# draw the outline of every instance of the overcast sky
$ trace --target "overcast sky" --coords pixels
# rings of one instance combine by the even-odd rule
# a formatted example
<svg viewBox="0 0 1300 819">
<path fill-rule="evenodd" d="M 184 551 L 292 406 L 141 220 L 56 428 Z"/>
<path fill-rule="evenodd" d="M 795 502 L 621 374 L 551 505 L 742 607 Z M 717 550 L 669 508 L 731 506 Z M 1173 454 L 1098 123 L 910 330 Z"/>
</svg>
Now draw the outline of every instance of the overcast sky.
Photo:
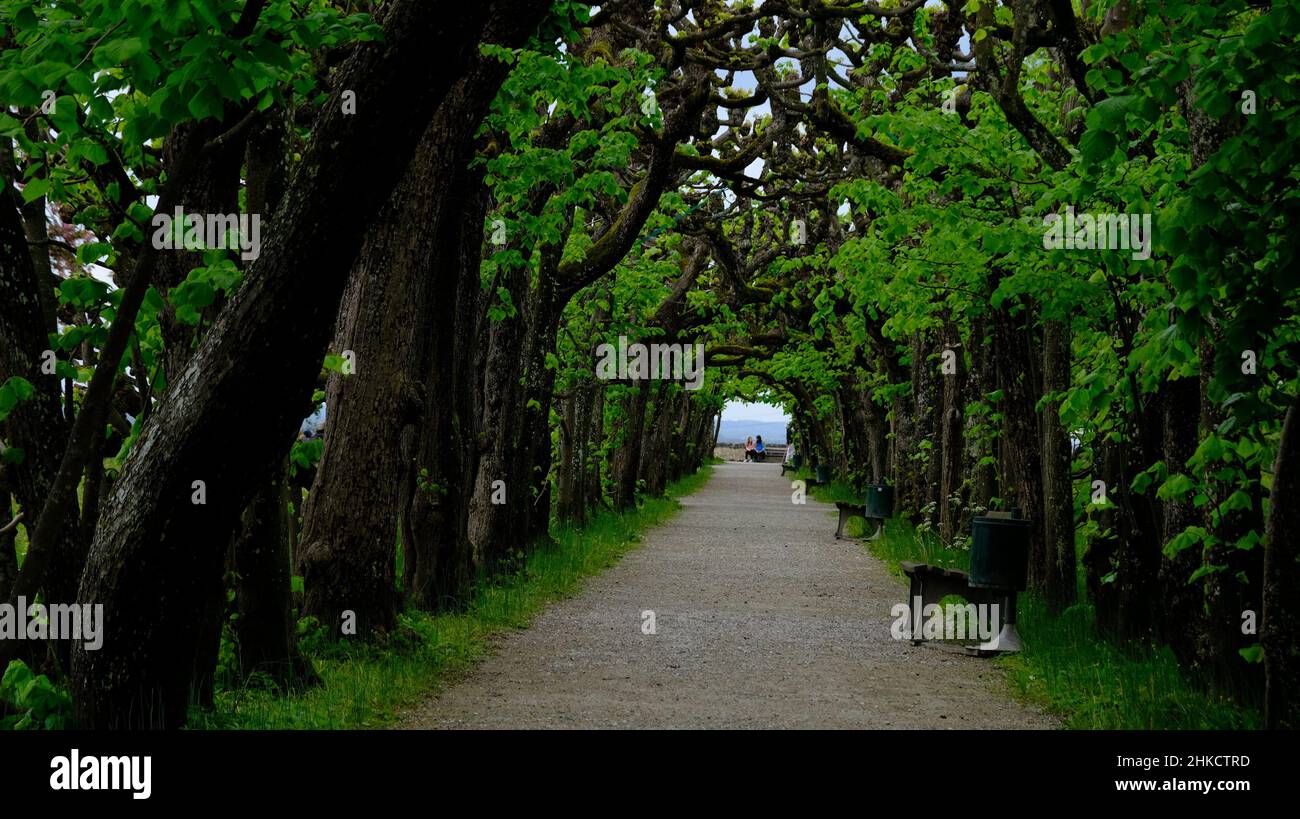
<svg viewBox="0 0 1300 819">
<path fill-rule="evenodd" d="M 736 401 L 729 401 L 725 406 L 723 412 L 723 421 L 736 421 L 745 420 L 754 421 L 789 422 L 788 416 L 778 407 L 767 404 Z"/>
</svg>

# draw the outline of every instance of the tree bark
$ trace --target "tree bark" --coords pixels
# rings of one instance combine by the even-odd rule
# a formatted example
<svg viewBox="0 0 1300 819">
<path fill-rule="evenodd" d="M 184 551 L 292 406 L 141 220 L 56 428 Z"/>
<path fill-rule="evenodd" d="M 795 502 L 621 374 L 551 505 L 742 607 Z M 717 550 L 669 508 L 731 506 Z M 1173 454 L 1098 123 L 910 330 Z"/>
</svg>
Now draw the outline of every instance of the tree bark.
<svg viewBox="0 0 1300 819">
<path fill-rule="evenodd" d="M 243 513 L 242 528 L 233 547 L 234 567 L 238 577 L 236 602 L 239 616 L 235 620 L 234 630 L 239 674 L 245 680 L 256 673 L 266 674 L 281 688 L 296 689 L 319 681 L 310 663 L 297 649 L 292 612 L 287 511 L 282 501 L 285 478 L 282 471 L 256 495 Z"/>
<path fill-rule="evenodd" d="M 1019 315 L 1013 317 L 1007 304 L 995 313 L 997 365 L 999 386 L 1002 391 L 1003 443 L 1011 473 L 1003 478 L 1011 498 L 1003 498 L 1020 505 L 1024 517 L 1033 523 L 1029 557 L 1029 586 L 1036 591 L 1043 591 L 1047 586 L 1049 573 L 1044 531 L 1042 481 L 1042 439 L 1036 403 L 1042 394 L 1040 371 L 1029 307 L 1023 305 Z"/>
<path fill-rule="evenodd" d="M 1190 578 L 1202 561 L 1201 548 L 1187 548 L 1172 557 L 1162 555 L 1159 573 L 1162 602 L 1162 626 L 1160 635 L 1183 664 L 1190 667 L 1196 663 L 1196 634 L 1205 629 L 1203 603 L 1200 584 L 1189 584 Z M 1169 398 L 1165 403 L 1163 459 L 1170 474 L 1187 473 L 1187 463 L 1194 453 L 1198 443 L 1201 408 L 1200 386 L 1196 378 L 1184 377 L 1165 383 Z M 1189 496 L 1163 501 L 1163 542 L 1165 546 L 1189 526 L 1200 523 L 1200 516 Z"/>
<path fill-rule="evenodd" d="M 966 365 L 960 350 L 960 344 L 953 337 L 945 348 L 952 349 L 957 356 L 956 372 L 942 375 L 942 405 L 939 454 L 941 481 L 939 495 L 939 527 L 941 542 L 950 544 L 958 533 L 958 525 L 961 515 L 961 491 L 965 451 L 964 438 L 964 409 L 966 377 Z M 949 331 L 955 337 L 955 327 Z"/>
<path fill-rule="evenodd" d="M 184 724 L 202 589 L 220 570 L 237 519 L 253 493 L 270 479 L 283 454 L 279 448 L 302 421 L 297 414 L 313 385 L 350 267 L 360 248 L 370 217 L 388 198 L 427 125 L 454 82 L 478 56 L 492 12 L 526 32 L 542 13 L 523 2 L 442 6 L 402 0 L 387 8 L 384 43 L 361 45 L 340 71 L 335 93 L 327 101 L 299 169 L 274 217 L 275 232 L 263 241 L 262 253 L 148 423 L 112 494 L 90 554 L 78 600 L 106 605 L 104 645 L 97 652 L 74 648 L 72 690 L 82 728 L 175 727 Z M 342 90 L 354 90 L 366 113 L 349 116 L 342 112 Z M 195 480 L 205 481 L 206 504 L 194 503 Z"/>
<path fill-rule="evenodd" d="M 477 550 L 469 535 L 469 512 L 479 455 L 481 378 L 478 366 L 487 301 L 478 279 L 487 197 L 481 170 L 461 167 L 446 184 L 459 192 L 460 217 L 441 220 L 431 267 L 434 292 L 442 294 L 434 324 L 439 332 L 427 334 L 418 355 L 427 385 L 413 470 L 407 478 L 416 482 L 406 514 L 410 517 L 411 548 L 406 551 L 416 559 L 409 592 L 415 605 L 430 611 L 457 610 L 469 604 L 476 574 L 487 567 L 484 554 Z"/>
<path fill-rule="evenodd" d="M 1077 598 L 1077 569 L 1073 486 L 1071 477 L 1072 453 L 1069 439 L 1060 419 L 1060 399 L 1048 401 L 1042 412 L 1042 489 L 1044 513 L 1043 528 L 1046 556 L 1045 596 L 1050 608 L 1056 613 L 1073 604 Z M 1044 322 L 1043 337 L 1043 389 L 1050 395 L 1061 395 L 1070 385 L 1071 344 L 1069 327 L 1062 320 L 1050 319 Z"/>
<path fill-rule="evenodd" d="M 1108 637 L 1115 635 L 1118 628 L 1118 605 L 1116 585 L 1114 578 L 1119 541 L 1116 531 L 1116 508 L 1108 507 L 1089 513 L 1100 531 L 1088 543 L 1082 559 L 1085 569 L 1086 589 L 1094 608 L 1096 628 L 1101 635 Z M 1121 456 L 1115 443 L 1103 442 L 1094 450 L 1094 461 L 1100 468 L 1093 475 L 1104 475 L 1108 483 L 1116 480 L 1121 471 Z"/>
<path fill-rule="evenodd" d="M 42 373 L 43 353 L 49 345 L 41 298 L 40 276 L 33 265 L 11 187 L 6 181 L 0 195 L 0 385 L 12 377 L 23 377 L 34 386 L 34 395 L 15 406 L 0 428 L 7 446 L 23 450 L 22 460 L 2 467 L 8 472 L 11 490 L 25 516 L 24 526 L 30 537 L 57 475 L 71 427 L 60 402 L 60 384 L 57 375 Z M 46 604 L 74 602 L 87 547 L 86 532 L 81 526 L 78 514 L 68 514 L 61 523 L 53 551 L 53 559 L 46 572 L 42 590 Z M 68 642 L 54 643 L 61 664 L 68 662 Z M 0 526 L 9 522 L 8 507 L 0 517 Z M 7 602 L 12 580 L 3 599 Z"/>
<path fill-rule="evenodd" d="M 1300 725 L 1300 610 L 1297 606 L 1300 594 L 1300 509 L 1295 502 L 1300 494 L 1300 403 L 1294 403 L 1286 414 L 1273 471 L 1270 509 L 1265 538 L 1264 560 L 1263 607 L 1260 637 L 1265 659 L 1265 723 L 1268 728 L 1293 728 Z"/>
<path fill-rule="evenodd" d="M 642 432 L 644 427 L 649 388 L 646 383 L 629 387 L 626 400 L 626 415 L 622 430 L 622 440 L 615 463 L 617 480 L 614 493 L 614 507 L 619 510 L 631 508 L 635 505 L 635 494 L 637 486 L 637 478 L 640 472 Z"/>
</svg>

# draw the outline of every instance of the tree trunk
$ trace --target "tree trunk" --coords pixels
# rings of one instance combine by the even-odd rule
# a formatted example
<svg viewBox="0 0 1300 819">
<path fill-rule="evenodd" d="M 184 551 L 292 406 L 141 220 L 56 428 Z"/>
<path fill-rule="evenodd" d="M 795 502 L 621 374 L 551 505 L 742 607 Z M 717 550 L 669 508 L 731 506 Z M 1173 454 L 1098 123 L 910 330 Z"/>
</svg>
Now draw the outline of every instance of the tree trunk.
<svg viewBox="0 0 1300 819">
<path fill-rule="evenodd" d="M 1154 453 L 1159 452 L 1163 439 L 1161 394 L 1147 395 L 1147 405 L 1140 404 L 1142 397 L 1135 383 L 1129 388 L 1137 407 L 1129 412 L 1126 421 L 1126 446 L 1119 463 L 1121 472 L 1112 475 L 1111 497 L 1118 495 L 1115 524 L 1118 541 L 1116 585 L 1117 632 L 1122 640 L 1149 639 L 1158 621 L 1159 602 L 1160 528 L 1162 521 L 1154 499 L 1155 489 L 1139 493 L 1131 489 L 1134 479 L 1155 460 Z"/>
<path fill-rule="evenodd" d="M 622 429 L 622 439 L 615 461 L 616 484 L 614 490 L 614 508 L 620 510 L 632 508 L 635 504 L 635 494 L 637 486 L 637 478 L 640 472 L 642 434 L 648 400 L 649 384 L 638 384 L 630 387 L 626 399 L 626 417 Z"/>
<path fill-rule="evenodd" d="M 24 525 L 30 536 L 59 470 L 71 426 L 61 407 L 58 376 L 42 372 L 43 353 L 49 345 L 41 300 L 38 272 L 34 269 L 11 187 L 5 182 L 0 195 L 0 385 L 12 377 L 22 377 L 34 386 L 34 395 L 16 405 L 0 428 L 7 445 L 23 451 L 22 460 L 2 467 L 8 472 L 10 488 L 25 516 Z M 74 602 L 88 542 L 77 514 L 70 514 L 63 520 L 43 586 L 43 599 L 46 604 Z M 67 667 L 69 643 L 55 640 L 54 647 L 60 663 Z M 0 527 L 9 522 L 7 505 L 0 517 Z"/>
<path fill-rule="evenodd" d="M 1099 531 L 1088 543 L 1082 559 L 1085 569 L 1086 589 L 1094 607 L 1096 628 L 1100 634 L 1107 637 L 1113 636 L 1118 628 L 1118 605 L 1115 580 L 1116 558 L 1119 542 L 1116 532 L 1116 511 L 1113 506 L 1094 511 L 1090 513 Z M 1093 474 L 1106 476 L 1107 483 L 1116 481 L 1121 471 L 1121 456 L 1115 442 L 1103 442 L 1094 452 L 1094 461 L 1099 468 Z M 1111 496 L 1112 503 L 1118 498 Z"/>
<path fill-rule="evenodd" d="M 941 541 L 946 544 L 951 543 L 958 532 L 958 525 L 961 515 L 961 492 L 965 450 L 963 437 L 966 366 L 960 352 L 960 345 L 954 337 L 945 346 L 957 354 L 956 371 L 942 375 L 942 406 L 939 453 L 941 481 L 939 495 L 939 528 Z M 950 328 L 950 334 L 956 336 L 955 328 Z"/>
<path fill-rule="evenodd" d="M 90 553 L 78 600 L 106 605 L 105 642 L 97 652 L 74 647 L 72 688 L 80 727 L 174 727 L 184 724 L 203 588 L 222 571 L 222 560 L 241 511 L 282 461 L 281 445 L 302 422 L 298 413 L 313 384 L 344 286 L 373 214 L 386 202 L 425 129 L 452 84 L 477 57 L 490 13 L 498 12 L 519 33 L 508 40 L 519 43 L 543 12 L 523 2 L 442 6 L 400 0 L 387 8 L 384 43 L 362 45 L 340 70 L 335 94 L 326 102 L 300 167 L 273 219 L 276 229 L 263 243 L 262 253 L 146 426 L 115 487 Z M 367 114 L 350 116 L 342 112 L 341 94 L 354 89 Z M 193 481 L 204 481 L 206 504 L 195 503 Z"/>
<path fill-rule="evenodd" d="M 480 170 L 461 169 L 452 179 L 451 188 L 469 192 L 459 204 L 461 217 L 443 220 L 443 230 L 434 237 L 437 248 L 432 271 L 433 292 L 441 294 L 438 318 L 429 322 L 439 330 L 430 334 L 418 355 L 425 368 L 426 391 L 414 472 L 407 478 L 416 482 L 408 514 L 413 541 L 407 554 L 415 557 L 410 592 L 415 605 L 430 611 L 458 611 L 470 602 L 474 577 L 490 563 L 471 540 L 469 532 L 470 508 L 478 466 L 480 409 L 477 381 L 481 380 L 476 365 L 486 311 L 486 299 L 478 283 L 483 221 L 487 210 L 487 195 Z"/>
<path fill-rule="evenodd" d="M 1045 596 L 1050 608 L 1056 613 L 1073 604 L 1077 598 L 1077 570 L 1073 487 L 1071 475 L 1072 453 L 1069 439 L 1060 419 L 1060 399 L 1054 399 L 1045 405 L 1041 418 L 1042 440 L 1042 490 L 1044 509 L 1043 533 L 1046 553 Z M 1059 396 L 1068 389 L 1070 381 L 1071 344 L 1069 327 L 1061 320 L 1046 320 L 1043 332 L 1043 388 L 1046 393 Z"/>
<path fill-rule="evenodd" d="M 975 463 L 969 515 L 964 516 L 963 530 L 967 529 L 975 510 L 988 510 L 999 491 L 997 460 L 999 437 L 987 414 L 979 419 L 971 419 L 973 426 L 977 425 L 971 439 L 971 461 Z M 971 395 L 981 398 L 996 390 L 997 378 L 995 359 L 990 340 L 982 335 L 973 352 L 975 364 L 972 373 L 973 384 L 967 389 Z"/>
<path fill-rule="evenodd" d="M 1171 558 L 1163 555 L 1159 572 L 1162 603 L 1162 626 L 1160 635 L 1183 664 L 1190 667 L 1196 660 L 1197 633 L 1205 629 L 1201 584 L 1189 584 L 1190 578 L 1202 561 L 1201 548 L 1187 548 Z M 1168 399 L 1163 407 L 1165 412 L 1163 458 L 1170 475 L 1189 471 L 1187 464 L 1198 444 L 1201 401 L 1199 382 L 1195 378 L 1185 377 L 1165 383 Z M 1165 546 L 1188 527 L 1200 523 L 1200 516 L 1189 495 L 1182 498 L 1172 498 L 1163 502 L 1163 542 Z"/>
<path fill-rule="evenodd" d="M 1296 604 L 1300 599 L 1300 509 L 1294 501 L 1300 497 L 1300 414 L 1298 401 L 1292 405 L 1286 414 L 1273 471 L 1270 508 L 1264 547 L 1263 607 L 1260 638 L 1265 658 L 1265 723 L 1268 728 L 1292 728 L 1300 726 L 1300 611 Z"/>
<path fill-rule="evenodd" d="M 1029 586 L 1036 591 L 1043 591 L 1047 586 L 1049 573 L 1044 531 L 1042 481 L 1042 440 L 1036 403 L 1042 392 L 1029 307 L 1023 306 L 1018 316 L 1011 315 L 1007 304 L 995 313 L 998 382 L 1002 392 L 1003 434 L 1009 474 L 1004 476 L 1007 499 L 1021 507 L 1024 517 L 1033 522 L 1029 559 Z"/>
<path fill-rule="evenodd" d="M 279 687 L 296 689 L 319 681 L 309 661 L 298 651 L 292 612 L 287 514 L 283 501 L 284 475 L 280 474 L 258 493 L 244 511 L 241 531 L 234 544 L 234 566 L 238 576 L 236 601 L 239 615 L 234 624 L 238 668 L 241 679 L 246 680 L 255 673 L 267 674 Z"/>
<path fill-rule="evenodd" d="M 491 433 L 483 436 L 476 476 L 469 508 L 469 537 L 475 551 L 493 563 L 509 552 L 511 545 L 523 546 L 512 526 L 512 512 L 531 503 L 531 493 L 524 461 L 526 449 L 521 438 L 526 388 L 521 382 L 520 364 L 527 338 L 528 269 L 521 265 L 510 270 L 502 283 L 512 295 L 513 303 L 520 306 L 516 313 L 491 322 L 487 332 L 480 428 Z M 505 492 L 504 503 L 494 503 L 494 484 L 501 480 Z"/>
<path fill-rule="evenodd" d="M 917 484 L 917 502 L 931 526 L 938 526 L 940 517 L 942 473 L 942 456 L 938 449 L 942 442 L 937 434 L 940 411 L 941 390 L 938 382 L 939 362 L 943 359 L 934 348 L 933 334 L 925 332 L 915 332 L 912 337 L 912 376 L 915 416 L 915 439 L 912 454 Z"/>
<path fill-rule="evenodd" d="M 1258 690 L 1263 684 L 1261 668 L 1244 662 L 1238 651 L 1255 643 L 1255 637 L 1242 633 L 1243 613 L 1249 611 L 1259 613 L 1262 608 L 1262 581 L 1264 556 L 1261 549 L 1242 549 L 1237 546 L 1238 541 L 1252 532 L 1264 533 L 1262 478 L 1257 468 L 1244 484 L 1251 506 L 1219 515 L 1217 507 L 1238 489 L 1236 482 L 1219 480 L 1212 474 L 1207 476 L 1209 501 L 1202 510 L 1204 525 L 1220 542 L 1202 550 L 1205 565 L 1224 567 L 1201 578 L 1200 589 L 1203 599 L 1203 615 L 1199 631 L 1198 664 L 1209 671 L 1220 685 L 1235 692 Z M 1226 418 L 1224 410 L 1206 395 L 1213 375 L 1214 345 L 1208 341 L 1202 344 L 1202 429 L 1215 430 Z"/>
<path fill-rule="evenodd" d="M 376 219 L 354 267 L 337 318 L 332 352 L 355 360 L 355 373 L 331 373 L 326 394 L 327 419 L 324 447 L 304 509 L 298 566 L 304 580 L 304 615 L 314 617 L 335 636 L 353 635 L 369 641 L 393 630 L 399 606 L 395 575 L 395 553 L 401 501 L 400 477 L 407 471 L 400 442 L 405 429 L 418 425 L 423 402 L 420 367 L 414 356 L 423 333 L 437 331 L 430 318 L 440 295 L 433 289 L 427 265 L 438 235 L 432 227 L 442 218 L 459 219 L 458 206 L 445 200 L 444 183 L 458 158 L 454 141 L 464 136 L 440 114 L 431 124 L 394 195 Z"/>
</svg>

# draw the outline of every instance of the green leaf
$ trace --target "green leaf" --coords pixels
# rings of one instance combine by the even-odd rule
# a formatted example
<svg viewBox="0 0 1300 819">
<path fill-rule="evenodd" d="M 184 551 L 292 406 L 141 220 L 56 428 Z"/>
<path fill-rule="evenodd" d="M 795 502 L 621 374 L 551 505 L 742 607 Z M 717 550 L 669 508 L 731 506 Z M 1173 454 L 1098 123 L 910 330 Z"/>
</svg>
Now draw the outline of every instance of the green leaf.
<svg viewBox="0 0 1300 819">
<path fill-rule="evenodd" d="M 1083 156 L 1088 162 L 1097 163 L 1110 157 L 1115 151 L 1117 143 L 1114 135 L 1108 131 L 1095 129 L 1091 129 L 1083 134 L 1079 144 L 1080 150 Z"/>
<path fill-rule="evenodd" d="M 49 179 L 41 178 L 35 178 L 26 182 L 22 190 L 22 196 L 24 203 L 29 203 L 47 194 L 51 188 L 51 183 Z"/>
<path fill-rule="evenodd" d="M 129 37 L 112 40 L 103 44 L 96 50 L 96 63 L 101 67 L 121 66 L 139 54 L 144 48 L 144 42 L 139 37 Z"/>
<path fill-rule="evenodd" d="M 1190 577 L 1188 581 L 1190 583 L 1194 582 L 1206 576 L 1224 571 L 1228 567 L 1220 565 L 1212 565 L 1206 564 L 1197 568 Z"/>
<path fill-rule="evenodd" d="M 88 242 L 77 247 L 76 257 L 79 263 L 84 264 L 94 263 L 106 258 L 112 251 L 112 247 L 109 243 L 95 242 Z"/>
</svg>

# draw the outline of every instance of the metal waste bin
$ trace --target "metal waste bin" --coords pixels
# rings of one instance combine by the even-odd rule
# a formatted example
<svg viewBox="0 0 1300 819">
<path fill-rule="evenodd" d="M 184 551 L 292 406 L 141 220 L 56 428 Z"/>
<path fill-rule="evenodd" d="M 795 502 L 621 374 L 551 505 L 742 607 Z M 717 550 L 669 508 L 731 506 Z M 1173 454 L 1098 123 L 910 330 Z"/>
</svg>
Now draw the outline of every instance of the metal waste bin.
<svg viewBox="0 0 1300 819">
<path fill-rule="evenodd" d="M 1026 588 L 1031 522 L 1015 517 L 981 517 L 973 518 L 969 579 L 969 585 L 973 587 L 1010 590 L 1022 590 Z"/>
<path fill-rule="evenodd" d="M 886 519 L 893 517 L 894 497 L 893 488 L 884 484 L 869 484 L 866 488 L 865 517 L 870 518 Z"/>
</svg>

